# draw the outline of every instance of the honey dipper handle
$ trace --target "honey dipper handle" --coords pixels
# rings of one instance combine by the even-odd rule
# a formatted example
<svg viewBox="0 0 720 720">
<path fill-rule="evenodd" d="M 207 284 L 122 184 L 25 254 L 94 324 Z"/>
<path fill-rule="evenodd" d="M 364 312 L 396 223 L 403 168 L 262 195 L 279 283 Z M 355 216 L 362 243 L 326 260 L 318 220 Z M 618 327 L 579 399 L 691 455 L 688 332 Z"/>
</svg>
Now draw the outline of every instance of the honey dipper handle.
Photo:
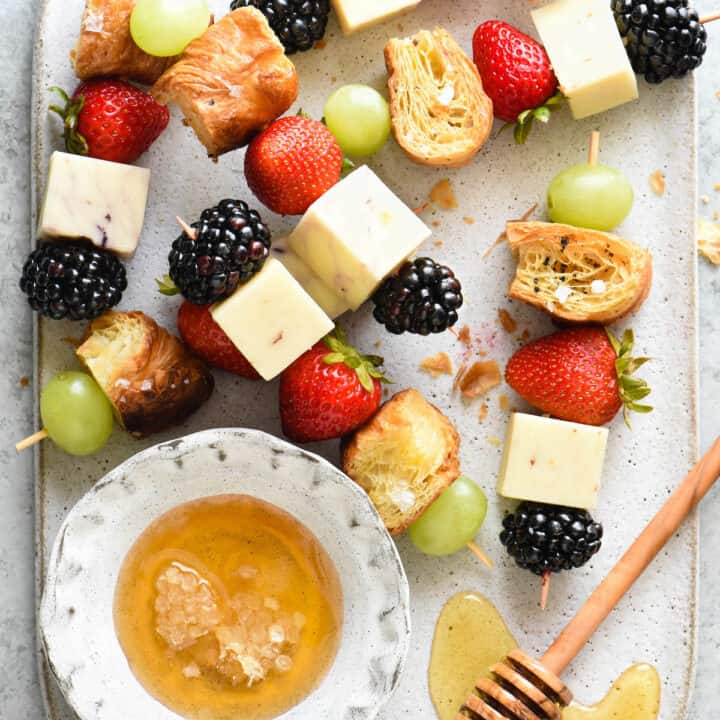
<svg viewBox="0 0 720 720">
<path fill-rule="evenodd" d="M 543 656 L 542 661 L 546 668 L 559 675 L 575 657 L 624 595 L 677 530 L 691 511 L 704 497 L 720 474 L 720 438 L 718 438 L 702 458 L 694 467 L 623 556 L 597 588 Z"/>
</svg>

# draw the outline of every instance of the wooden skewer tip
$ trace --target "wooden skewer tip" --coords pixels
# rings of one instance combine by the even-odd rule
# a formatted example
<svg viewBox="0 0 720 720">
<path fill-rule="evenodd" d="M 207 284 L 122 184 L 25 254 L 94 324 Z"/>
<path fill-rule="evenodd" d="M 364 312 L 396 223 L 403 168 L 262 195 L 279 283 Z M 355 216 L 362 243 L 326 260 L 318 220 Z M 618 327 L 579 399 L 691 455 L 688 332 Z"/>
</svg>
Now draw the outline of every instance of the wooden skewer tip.
<svg viewBox="0 0 720 720">
<path fill-rule="evenodd" d="M 588 155 L 588 162 L 592 165 L 596 165 L 598 161 L 600 144 L 600 134 L 598 130 L 593 130 L 590 135 L 590 139 Z"/>
<path fill-rule="evenodd" d="M 493 569 L 494 565 L 493 561 L 489 557 L 476 543 L 471 541 L 467 543 L 468 549 L 484 564 L 490 569 Z"/>
<path fill-rule="evenodd" d="M 706 24 L 720 19 L 720 10 L 714 12 L 704 16 L 699 19 L 700 24 Z"/>
<path fill-rule="evenodd" d="M 542 577 L 541 588 L 541 593 L 540 606 L 542 610 L 546 610 L 550 588 L 551 574 L 549 571 L 544 573 Z"/>
<path fill-rule="evenodd" d="M 44 428 L 15 444 L 15 448 L 18 453 L 40 442 L 48 437 L 48 433 Z"/>
<path fill-rule="evenodd" d="M 189 225 L 180 217 L 176 215 L 176 220 L 178 224 L 188 237 L 193 240 L 197 239 L 197 234 L 196 230 Z"/>
</svg>

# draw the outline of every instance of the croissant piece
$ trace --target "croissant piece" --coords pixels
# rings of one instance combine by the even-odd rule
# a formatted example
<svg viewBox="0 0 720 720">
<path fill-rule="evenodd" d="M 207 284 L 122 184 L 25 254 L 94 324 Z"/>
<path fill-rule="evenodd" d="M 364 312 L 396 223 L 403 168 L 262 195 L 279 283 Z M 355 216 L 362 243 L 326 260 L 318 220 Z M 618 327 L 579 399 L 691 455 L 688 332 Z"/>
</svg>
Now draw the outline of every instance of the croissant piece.
<svg viewBox="0 0 720 720">
<path fill-rule="evenodd" d="M 97 77 L 112 76 L 122 77 L 144 84 L 151 84 L 161 76 L 163 72 L 175 62 L 176 57 L 167 58 L 148 55 L 135 44 L 130 34 L 130 17 L 137 0 L 87 0 L 81 24 L 81 31 L 76 45 L 69 55 L 78 78 L 85 80 Z"/>
<path fill-rule="evenodd" d="M 298 81 L 294 65 L 285 55 L 284 49 L 261 12 L 253 7 L 242 7 L 226 15 L 187 47 L 178 61 L 158 79 L 151 91 L 158 101 L 176 103 L 208 152 L 213 157 L 245 145 L 258 133 L 289 108 L 297 97 Z"/>
<path fill-rule="evenodd" d="M 439 28 L 432 31 L 422 31 L 409 38 L 389 40 L 385 49 L 385 60 L 389 75 L 388 81 L 393 131 L 398 143 L 413 161 L 430 166 L 453 167 L 465 165 L 472 160 L 488 138 L 493 122 L 493 106 L 483 87 L 477 68 L 447 31 Z"/>
<path fill-rule="evenodd" d="M 458 455 L 460 438 L 452 423 L 434 406 L 427 402 L 417 390 L 410 389 L 397 394 L 381 407 L 377 414 L 363 427 L 356 431 L 344 448 L 342 464 L 344 472 L 367 492 L 391 534 L 399 535 L 423 513 L 427 508 L 460 474 Z"/>
<path fill-rule="evenodd" d="M 540 308 L 560 319 L 572 322 L 589 322 L 609 324 L 637 310 L 647 297 L 652 281 L 652 258 L 649 251 L 631 242 L 612 234 L 562 224 L 539 222 L 509 222 L 506 228 L 509 247 L 517 259 L 517 270 L 508 292 L 509 296 Z"/>
<path fill-rule="evenodd" d="M 142 312 L 117 312 L 109 311 L 91 323 L 85 340 L 76 352 L 78 358 L 93 376 L 113 404 L 119 423 L 135 437 L 142 437 L 181 423 L 208 399 L 214 387 L 213 377 L 205 365 L 187 351 L 178 338 L 171 334 Z"/>
</svg>

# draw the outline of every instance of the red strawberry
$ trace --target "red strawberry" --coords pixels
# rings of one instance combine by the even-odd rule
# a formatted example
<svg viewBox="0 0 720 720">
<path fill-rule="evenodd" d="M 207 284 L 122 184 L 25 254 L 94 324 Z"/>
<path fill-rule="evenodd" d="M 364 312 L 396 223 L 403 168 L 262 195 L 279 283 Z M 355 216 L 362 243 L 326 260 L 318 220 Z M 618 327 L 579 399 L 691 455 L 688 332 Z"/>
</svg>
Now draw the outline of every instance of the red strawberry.
<svg viewBox="0 0 720 720">
<path fill-rule="evenodd" d="M 516 123 L 516 141 L 524 142 L 534 118 L 547 123 L 551 111 L 560 105 L 561 95 L 556 95 L 558 83 L 545 50 L 538 42 L 506 23 L 498 21 L 489 21 L 482 24 L 476 29 L 473 39 L 474 61 L 480 73 L 485 91 L 493 102 L 495 116 L 508 123 Z"/>
<path fill-rule="evenodd" d="M 70 98 L 61 88 L 52 88 L 65 101 L 65 108 L 54 105 L 49 108 L 63 118 L 65 145 L 68 152 L 121 163 L 131 163 L 146 151 L 168 125 L 169 113 L 167 106 L 159 104 L 147 93 L 123 81 L 110 79 L 98 79 L 81 84 Z"/>
<path fill-rule="evenodd" d="M 248 185 L 261 202 L 277 214 L 290 215 L 303 214 L 312 203 L 339 181 L 343 167 L 342 152 L 335 138 L 325 125 L 306 116 L 299 115 L 279 118 L 249 144 L 245 159 L 245 173 Z"/>
<path fill-rule="evenodd" d="M 279 390 L 280 410 L 283 432 L 287 437 L 296 442 L 308 442 L 342 437 L 368 420 L 378 409 L 381 399 L 381 382 L 384 378 L 378 367 L 382 362 L 382 358 L 360 355 L 356 349 L 347 344 L 343 332 L 339 328 L 304 354 L 282 373 Z"/>
<path fill-rule="evenodd" d="M 507 383 L 531 405 L 560 419 L 591 425 L 602 425 L 612 420 L 623 405 L 626 422 L 628 409 L 638 412 L 650 412 L 651 407 L 639 404 L 651 391 L 644 381 L 631 376 L 649 358 L 631 358 L 634 339 L 632 331 L 627 329 L 620 341 L 602 327 L 592 326 L 562 330 L 527 344 L 511 357 L 505 372 Z"/>
<path fill-rule="evenodd" d="M 259 375 L 245 357 L 235 346 L 227 335 L 215 321 L 210 313 L 210 305 L 201 306 L 185 301 L 180 307 L 177 320 L 178 329 L 184 342 L 193 352 L 210 365 L 227 371 L 248 379 L 255 380 L 261 379 Z"/>
</svg>

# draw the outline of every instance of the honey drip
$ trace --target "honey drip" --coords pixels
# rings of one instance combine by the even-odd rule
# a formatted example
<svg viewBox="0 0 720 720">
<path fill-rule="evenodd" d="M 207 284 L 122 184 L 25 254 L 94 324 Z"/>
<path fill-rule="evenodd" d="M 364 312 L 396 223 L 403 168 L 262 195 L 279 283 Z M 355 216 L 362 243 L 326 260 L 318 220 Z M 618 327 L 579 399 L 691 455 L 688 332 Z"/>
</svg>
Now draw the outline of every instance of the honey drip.
<svg viewBox="0 0 720 720">
<path fill-rule="evenodd" d="M 489 668 L 519 646 L 497 609 L 487 598 L 475 592 L 463 592 L 450 599 L 441 612 L 436 625 L 429 669 L 429 690 L 439 720 L 455 720 L 459 709 L 478 678 L 490 675 Z M 563 720 L 657 720 L 660 706 L 660 680 L 655 668 L 645 663 L 630 667 L 621 675 L 603 700 L 591 706 L 574 703 L 563 711 Z"/>
<path fill-rule="evenodd" d="M 328 555 L 308 529 L 282 510 L 262 501 L 242 495 L 227 495 L 198 500 L 171 510 L 150 526 L 133 545 L 122 566 L 115 594 L 115 624 L 118 638 L 133 672 L 149 693 L 178 714 L 194 720 L 264 720 L 281 715 L 313 691 L 330 667 L 339 646 L 343 610 L 339 577 Z"/>
</svg>

